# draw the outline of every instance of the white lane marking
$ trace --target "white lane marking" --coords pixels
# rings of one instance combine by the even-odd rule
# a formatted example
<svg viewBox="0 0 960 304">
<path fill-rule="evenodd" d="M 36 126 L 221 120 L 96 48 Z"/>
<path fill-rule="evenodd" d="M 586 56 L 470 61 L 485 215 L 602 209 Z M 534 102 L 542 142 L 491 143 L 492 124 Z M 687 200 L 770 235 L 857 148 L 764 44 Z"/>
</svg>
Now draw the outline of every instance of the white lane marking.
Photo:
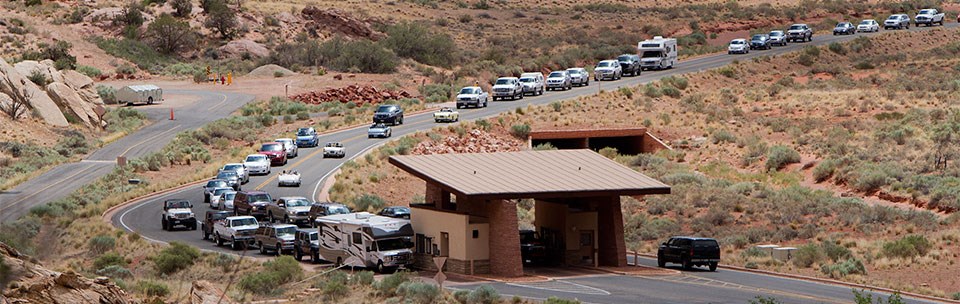
<svg viewBox="0 0 960 304">
<path fill-rule="evenodd" d="M 89 160 L 83 159 L 85 160 L 81 160 L 80 163 L 96 163 L 113 164 L 117 162 L 114 160 Z"/>
<path fill-rule="evenodd" d="M 597 288 L 567 281 L 551 280 L 550 281 L 540 282 L 516 283 L 506 283 L 506 285 L 551 291 L 582 294 L 593 295 L 610 295 L 610 292 Z"/>
<path fill-rule="evenodd" d="M 340 167 L 347 161 L 352 160 L 362 155 L 367 151 L 375 147 L 384 145 L 388 141 L 384 141 L 379 144 L 375 144 L 364 149 L 359 152 L 353 156 L 347 159 L 342 161 L 336 166 L 319 179 L 313 191 L 311 198 L 312 200 L 316 200 L 320 185 L 331 175 L 339 170 Z"/>
</svg>

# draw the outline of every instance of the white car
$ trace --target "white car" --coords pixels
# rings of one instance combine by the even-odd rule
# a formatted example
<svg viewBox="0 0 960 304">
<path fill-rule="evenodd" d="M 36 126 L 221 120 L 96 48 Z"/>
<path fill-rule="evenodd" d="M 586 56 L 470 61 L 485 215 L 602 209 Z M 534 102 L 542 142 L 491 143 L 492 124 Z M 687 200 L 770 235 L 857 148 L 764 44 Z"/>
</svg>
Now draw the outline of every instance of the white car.
<svg viewBox="0 0 960 304">
<path fill-rule="evenodd" d="M 572 84 L 578 86 L 589 86 L 589 73 L 586 69 L 582 68 L 570 68 L 566 70 L 570 75 Z"/>
<path fill-rule="evenodd" d="M 275 142 L 281 143 L 283 146 L 288 158 L 293 158 L 298 156 L 298 147 L 294 139 L 288 138 L 280 138 L 275 140 Z"/>
<path fill-rule="evenodd" d="M 221 205 L 221 200 L 223 197 L 223 193 L 228 192 L 237 192 L 232 188 L 217 188 L 212 191 L 212 192 L 210 196 L 210 207 L 213 209 L 219 209 L 220 203 Z"/>
<path fill-rule="evenodd" d="M 737 53 L 741 54 L 745 54 L 749 53 L 749 49 L 748 44 L 746 39 L 735 39 L 730 42 L 728 49 L 728 54 L 733 54 Z"/>
<path fill-rule="evenodd" d="M 373 123 L 368 129 L 368 138 L 373 138 L 375 137 L 380 138 L 388 138 L 392 136 L 392 129 L 388 126 L 382 123 Z"/>
<path fill-rule="evenodd" d="M 345 157 L 345 148 L 343 144 L 339 142 L 329 142 L 324 145 L 323 151 L 323 158 L 330 157 L 334 157 L 341 158 Z"/>
<path fill-rule="evenodd" d="M 477 86 L 471 87 L 465 87 L 461 89 L 456 97 L 456 108 L 465 108 L 470 106 L 477 107 L 486 107 L 490 95 L 481 88 Z"/>
<path fill-rule="evenodd" d="M 250 174 L 269 174 L 271 171 L 271 164 L 269 159 L 266 155 L 260 154 L 251 154 L 246 157 L 243 163 L 246 168 Z"/>
<path fill-rule="evenodd" d="M 285 171 L 278 175 L 278 187 L 289 186 L 299 187 L 301 184 L 301 175 L 296 171 Z"/>
<path fill-rule="evenodd" d="M 879 24 L 876 20 L 872 19 L 868 19 L 860 22 L 857 26 L 857 31 L 860 32 L 878 32 L 880 28 Z"/>
<path fill-rule="evenodd" d="M 249 173 L 247 169 L 243 163 L 228 163 L 222 167 L 219 171 L 221 172 L 228 171 L 233 171 L 237 173 L 240 179 L 241 183 L 245 183 L 249 182 Z"/>
<path fill-rule="evenodd" d="M 522 90 L 524 94 L 539 95 L 543 95 L 545 88 L 545 82 L 543 74 L 538 72 L 533 72 L 529 73 L 522 73 L 519 80 L 522 85 Z"/>
<path fill-rule="evenodd" d="M 224 191 L 218 199 L 219 204 L 218 205 L 218 210 L 234 211 L 234 199 L 236 195 L 237 191 Z"/>
<path fill-rule="evenodd" d="M 786 35 L 784 31 L 778 30 L 773 30 L 775 31 L 771 31 L 768 35 L 769 35 L 770 45 L 785 46 L 787 45 Z"/>
<path fill-rule="evenodd" d="M 454 122 L 459 121 L 459 112 L 454 110 L 450 108 L 444 107 L 439 110 L 439 111 L 434 113 L 434 119 L 436 123 L 445 122 Z"/>
<path fill-rule="evenodd" d="M 600 81 L 605 79 L 616 80 L 622 78 L 622 69 L 620 65 L 618 60 L 604 60 L 599 62 L 594 69 L 594 77 L 595 81 Z"/>
</svg>

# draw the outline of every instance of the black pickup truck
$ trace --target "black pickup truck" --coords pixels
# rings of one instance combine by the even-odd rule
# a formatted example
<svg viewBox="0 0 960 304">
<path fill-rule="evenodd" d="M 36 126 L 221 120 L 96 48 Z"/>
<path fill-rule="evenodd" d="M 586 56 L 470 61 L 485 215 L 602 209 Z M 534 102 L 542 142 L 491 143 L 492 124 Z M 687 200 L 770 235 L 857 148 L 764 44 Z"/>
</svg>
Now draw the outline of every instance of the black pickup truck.
<svg viewBox="0 0 960 304">
<path fill-rule="evenodd" d="M 695 266 L 709 266 L 710 271 L 715 271 L 720 260 L 720 249 L 719 244 L 716 240 L 711 238 L 689 237 L 676 236 L 661 244 L 658 250 L 657 259 L 659 267 L 665 267 L 667 262 L 681 264 L 684 269 L 689 269 Z"/>
</svg>

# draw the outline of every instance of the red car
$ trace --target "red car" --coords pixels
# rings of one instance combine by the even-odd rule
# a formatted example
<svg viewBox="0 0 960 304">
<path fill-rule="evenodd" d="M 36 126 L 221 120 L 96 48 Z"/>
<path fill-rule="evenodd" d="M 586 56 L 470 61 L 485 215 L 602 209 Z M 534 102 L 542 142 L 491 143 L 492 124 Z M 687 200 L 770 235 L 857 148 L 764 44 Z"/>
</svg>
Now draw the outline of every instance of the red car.
<svg viewBox="0 0 960 304">
<path fill-rule="evenodd" d="M 282 143 L 274 142 L 270 143 L 263 143 L 258 151 L 258 153 L 266 155 L 270 160 L 273 166 L 285 165 L 287 162 L 286 152 L 284 148 Z"/>
</svg>

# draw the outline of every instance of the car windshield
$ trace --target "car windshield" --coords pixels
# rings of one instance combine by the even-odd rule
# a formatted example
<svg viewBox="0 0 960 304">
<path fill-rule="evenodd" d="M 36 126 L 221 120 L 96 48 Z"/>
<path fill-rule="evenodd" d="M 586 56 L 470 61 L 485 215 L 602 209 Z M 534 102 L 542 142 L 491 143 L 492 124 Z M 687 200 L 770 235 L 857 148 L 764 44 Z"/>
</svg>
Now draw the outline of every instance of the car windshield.
<svg viewBox="0 0 960 304">
<path fill-rule="evenodd" d="M 663 57 L 663 53 L 659 51 L 644 51 L 641 56 L 641 57 L 646 58 L 658 58 Z"/>
<path fill-rule="evenodd" d="M 562 72 L 551 72 L 548 77 L 553 78 L 557 78 L 564 77 L 564 73 Z"/>
<path fill-rule="evenodd" d="M 269 144 L 263 144 L 260 149 L 259 151 L 263 151 L 267 152 L 272 151 L 282 151 L 283 149 L 282 145 L 277 143 L 271 143 Z"/>
<path fill-rule="evenodd" d="M 631 56 L 627 55 L 620 55 L 622 56 L 618 56 L 617 60 L 620 61 L 627 61 L 631 60 Z"/>
<path fill-rule="evenodd" d="M 763 40 L 764 38 L 764 36 L 762 35 L 754 35 L 752 38 L 752 40 Z"/>
<path fill-rule="evenodd" d="M 403 249 L 411 248 L 413 244 L 412 243 L 401 238 L 394 238 L 390 239 L 378 240 L 376 243 L 379 251 L 389 251 Z"/>
<path fill-rule="evenodd" d="M 845 23 L 839 23 L 835 26 L 838 27 L 845 27 L 848 25 Z"/>
<path fill-rule="evenodd" d="M 259 193 L 261 194 L 252 194 L 248 196 L 248 201 L 251 202 L 268 202 L 272 201 L 272 200 L 269 194 L 263 193 Z"/>
<path fill-rule="evenodd" d="M 932 14 L 934 13 L 930 10 L 922 10 L 918 13 L 921 14 Z"/>
<path fill-rule="evenodd" d="M 258 155 L 256 156 L 248 156 L 245 161 L 248 162 L 256 162 L 261 161 L 266 159 L 266 157 L 262 155 Z"/>
<path fill-rule="evenodd" d="M 221 189 L 216 189 L 214 192 L 214 194 L 218 196 L 222 194 L 227 191 L 231 191 L 233 189 L 229 188 L 219 188 Z"/>
<path fill-rule="evenodd" d="M 772 37 L 782 36 L 783 34 L 782 32 L 774 31 L 776 32 L 771 32 L 769 35 Z"/>
<path fill-rule="evenodd" d="M 458 93 L 461 94 L 478 94 L 474 92 L 477 89 L 471 88 L 464 88 Z"/>
<path fill-rule="evenodd" d="M 343 145 L 340 143 L 328 143 L 324 146 L 329 147 L 340 147 Z"/>
<path fill-rule="evenodd" d="M 730 42 L 732 43 L 730 44 L 735 45 L 743 44 L 746 42 L 742 40 L 734 40 Z"/>
<path fill-rule="evenodd" d="M 497 85 L 510 84 L 511 84 L 511 80 L 509 79 L 498 79 L 495 84 Z"/>
<path fill-rule="evenodd" d="M 181 200 L 182 201 L 176 201 L 168 202 L 167 204 L 168 208 L 190 208 L 189 203 L 190 202 Z"/>
<path fill-rule="evenodd" d="M 571 70 L 567 70 L 570 75 L 578 75 L 582 73 L 579 70 L 575 69 L 569 69 Z"/>
<path fill-rule="evenodd" d="M 239 164 L 232 164 L 228 165 L 225 165 L 223 169 L 226 170 L 237 170 L 242 169 L 243 165 Z"/>
<path fill-rule="evenodd" d="M 300 207 L 309 206 L 310 202 L 304 199 L 292 199 L 287 201 L 286 206 L 289 207 Z"/>
<path fill-rule="evenodd" d="M 283 144 L 288 144 L 292 145 L 293 141 L 290 139 L 277 139 L 276 142 L 285 143 Z"/>
<path fill-rule="evenodd" d="M 863 25 L 868 25 L 872 24 L 872 22 L 867 20 L 862 21 L 860 24 Z"/>
<path fill-rule="evenodd" d="M 224 172 L 220 172 L 217 176 L 218 179 L 224 179 L 235 178 L 237 177 L 237 173 L 236 172 L 226 171 Z"/>
<path fill-rule="evenodd" d="M 236 192 L 229 192 L 225 194 L 224 195 L 224 199 L 227 200 L 233 200 L 236 194 Z"/>
<path fill-rule="evenodd" d="M 393 108 L 393 106 L 383 105 L 377 108 L 376 112 L 381 113 L 391 112 Z"/>
<path fill-rule="evenodd" d="M 296 231 L 296 227 L 294 226 L 290 226 L 288 227 L 284 227 L 276 228 L 276 235 L 279 236 L 290 235 L 294 235 Z"/>
<path fill-rule="evenodd" d="M 236 219 L 232 221 L 232 226 L 241 226 L 256 225 L 258 224 L 255 218 L 242 218 L 240 219 Z"/>
<path fill-rule="evenodd" d="M 599 67 L 610 67 L 612 66 L 611 62 L 603 61 L 602 61 L 596 66 Z"/>
<path fill-rule="evenodd" d="M 206 186 L 206 187 L 210 188 L 221 187 L 226 187 L 226 182 L 221 180 L 211 180 L 210 182 L 209 180 Z"/>
<path fill-rule="evenodd" d="M 309 129 L 299 129 L 297 133 L 297 136 L 307 136 L 311 135 L 311 132 L 310 134 Z"/>
<path fill-rule="evenodd" d="M 327 215 L 342 214 L 346 214 L 350 213 L 350 210 L 344 206 L 331 206 L 327 207 Z"/>
<path fill-rule="evenodd" d="M 798 25 L 794 25 L 790 27 L 789 30 L 802 30 L 803 28 L 802 26 Z"/>
<path fill-rule="evenodd" d="M 888 20 L 895 20 L 899 19 L 899 16 L 897 15 L 893 15 L 889 17 Z"/>
<path fill-rule="evenodd" d="M 370 128 L 372 129 L 377 128 L 385 128 L 386 126 L 385 124 L 381 123 L 377 123 L 373 124 Z"/>
</svg>

